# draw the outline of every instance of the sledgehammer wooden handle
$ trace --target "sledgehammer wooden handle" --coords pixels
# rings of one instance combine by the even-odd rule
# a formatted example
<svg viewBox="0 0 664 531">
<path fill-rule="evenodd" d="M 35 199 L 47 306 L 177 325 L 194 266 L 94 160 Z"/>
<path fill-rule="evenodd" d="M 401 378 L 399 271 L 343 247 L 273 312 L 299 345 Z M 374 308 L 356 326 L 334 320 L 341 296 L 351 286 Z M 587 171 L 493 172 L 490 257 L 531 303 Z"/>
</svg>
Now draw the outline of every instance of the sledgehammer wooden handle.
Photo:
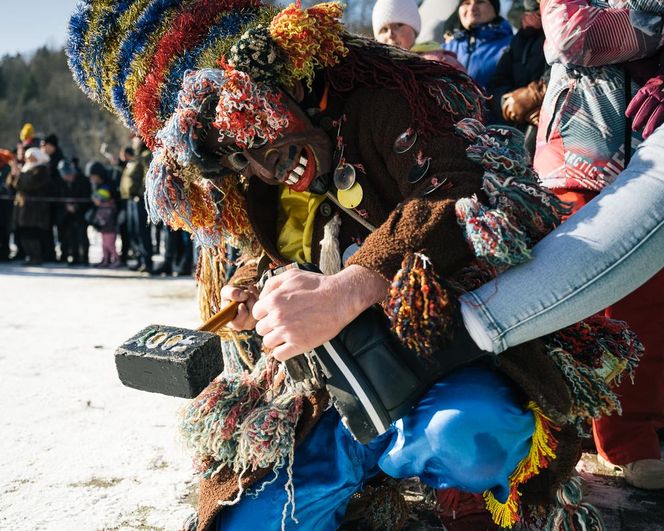
<svg viewBox="0 0 664 531">
<path fill-rule="evenodd" d="M 198 328 L 199 331 L 211 332 L 215 332 L 233 320 L 237 314 L 238 309 L 240 302 L 236 301 L 233 301 L 219 311 Z"/>
</svg>

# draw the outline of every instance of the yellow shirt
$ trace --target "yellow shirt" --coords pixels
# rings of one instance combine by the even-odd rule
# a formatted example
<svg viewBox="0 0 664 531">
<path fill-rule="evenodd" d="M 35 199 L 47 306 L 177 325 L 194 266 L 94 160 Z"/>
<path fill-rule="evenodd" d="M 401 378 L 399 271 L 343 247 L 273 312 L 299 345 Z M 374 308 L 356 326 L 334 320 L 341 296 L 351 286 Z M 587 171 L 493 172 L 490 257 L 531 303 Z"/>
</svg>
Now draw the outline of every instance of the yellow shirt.
<svg viewBox="0 0 664 531">
<path fill-rule="evenodd" d="M 306 192 L 296 192 L 281 184 L 280 189 L 280 201 L 278 215 L 278 232 L 277 247 L 280 253 L 288 259 L 300 263 L 312 261 L 312 242 L 315 214 L 320 204 L 325 200 L 325 196 Z"/>
</svg>

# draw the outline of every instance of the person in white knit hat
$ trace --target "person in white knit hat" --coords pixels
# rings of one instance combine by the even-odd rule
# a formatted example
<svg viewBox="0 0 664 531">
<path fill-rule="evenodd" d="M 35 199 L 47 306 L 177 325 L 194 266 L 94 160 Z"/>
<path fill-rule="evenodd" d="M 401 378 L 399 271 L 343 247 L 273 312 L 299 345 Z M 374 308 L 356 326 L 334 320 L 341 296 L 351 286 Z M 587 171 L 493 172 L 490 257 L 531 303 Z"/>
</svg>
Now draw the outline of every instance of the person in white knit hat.
<svg viewBox="0 0 664 531">
<path fill-rule="evenodd" d="M 442 49 L 440 44 L 432 41 L 415 44 L 415 41 L 420 31 L 421 25 L 421 18 L 415 0 L 377 0 L 372 13 L 372 21 L 374 36 L 377 41 L 384 44 L 396 46 L 414 52 L 427 59 L 446 63 L 460 70 L 465 71 L 464 67 L 456 60 L 456 54 Z"/>
<path fill-rule="evenodd" d="M 397 46 L 407 50 L 411 49 L 421 28 L 421 20 L 416 0 L 378 0 L 374 6 L 372 13 L 372 25 L 375 39 L 381 43 Z"/>
</svg>

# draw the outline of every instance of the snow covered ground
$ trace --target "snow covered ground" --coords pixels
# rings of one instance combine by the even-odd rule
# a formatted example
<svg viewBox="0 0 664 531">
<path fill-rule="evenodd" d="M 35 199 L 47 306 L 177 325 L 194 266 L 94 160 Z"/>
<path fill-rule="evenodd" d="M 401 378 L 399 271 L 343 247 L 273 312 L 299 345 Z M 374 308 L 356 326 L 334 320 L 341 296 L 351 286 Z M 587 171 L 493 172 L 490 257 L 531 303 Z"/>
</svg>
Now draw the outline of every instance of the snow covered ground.
<svg viewBox="0 0 664 531">
<path fill-rule="evenodd" d="M 195 491 L 190 459 L 181 447 L 176 430 L 176 415 L 184 400 L 128 389 L 117 380 L 113 356 L 114 348 L 145 326 L 156 323 L 196 328 L 199 323 L 193 279 L 151 278 L 123 271 L 60 267 L 28 268 L 0 264 L 0 495 L 0 530 L 22 531 L 176 530 L 192 509 Z M 578 468 L 587 481 L 587 499 L 601 509 L 608 531 L 664 531 L 664 491 L 650 492 L 627 488 L 623 479 L 599 469 L 594 456 L 586 453 Z"/>
<path fill-rule="evenodd" d="M 124 271 L 65 267 L 26 268 L 0 264 L 0 498 L 0 530 L 136 530 L 177 529 L 191 509 L 193 487 L 191 463 L 176 435 L 176 413 L 184 400 L 124 388 L 116 376 L 113 349 L 146 325 L 155 323 L 194 327 L 199 324 L 193 279 L 151 278 Z"/>
</svg>

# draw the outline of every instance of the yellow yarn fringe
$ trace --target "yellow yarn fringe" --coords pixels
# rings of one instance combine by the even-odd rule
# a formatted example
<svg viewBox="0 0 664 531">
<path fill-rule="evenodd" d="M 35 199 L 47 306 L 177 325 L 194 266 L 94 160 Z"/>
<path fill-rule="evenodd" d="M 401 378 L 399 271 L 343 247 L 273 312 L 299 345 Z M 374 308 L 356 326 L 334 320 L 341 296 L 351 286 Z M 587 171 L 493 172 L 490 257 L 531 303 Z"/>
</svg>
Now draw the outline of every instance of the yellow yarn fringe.
<svg viewBox="0 0 664 531">
<path fill-rule="evenodd" d="M 283 9 L 270 23 L 270 33 L 273 39 L 285 53 L 289 60 L 289 68 L 282 81 L 286 84 L 297 79 L 301 80 L 310 88 L 314 77 L 315 69 L 319 67 L 326 68 L 338 64 L 340 58 L 347 55 L 348 51 L 341 37 L 343 30 L 340 22 L 344 8 L 339 2 L 327 2 L 318 4 L 306 9 L 302 9 L 300 0 Z"/>
<path fill-rule="evenodd" d="M 221 300 L 220 291 L 223 286 L 224 273 L 223 266 L 219 258 L 219 250 L 202 247 L 200 252 L 196 278 L 197 282 L 197 296 L 199 307 L 200 318 L 204 322 L 221 309 Z"/>
<path fill-rule="evenodd" d="M 521 493 L 518 488 L 549 465 L 556 456 L 557 441 L 551 432 L 557 428 L 549 418 L 545 416 L 540 407 L 534 402 L 530 402 L 527 407 L 534 415 L 535 425 L 529 454 L 519 463 L 509 479 L 510 485 L 510 492 L 507 500 L 503 503 L 498 501 L 490 490 L 483 493 L 487 508 L 492 515 L 493 521 L 498 525 L 504 528 L 512 528 L 519 520 L 519 504 Z"/>
</svg>

